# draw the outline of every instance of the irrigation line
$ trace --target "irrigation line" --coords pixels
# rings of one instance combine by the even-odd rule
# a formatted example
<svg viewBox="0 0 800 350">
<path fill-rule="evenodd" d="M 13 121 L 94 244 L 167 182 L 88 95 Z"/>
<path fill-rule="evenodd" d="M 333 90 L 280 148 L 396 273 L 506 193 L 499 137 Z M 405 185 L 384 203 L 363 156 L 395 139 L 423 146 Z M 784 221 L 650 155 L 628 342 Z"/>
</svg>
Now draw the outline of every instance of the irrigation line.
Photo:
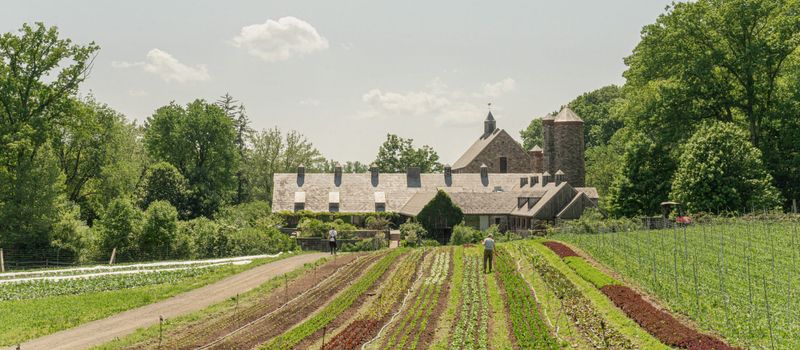
<svg viewBox="0 0 800 350">
<path fill-rule="evenodd" d="M 196 348 L 198 350 L 208 349 L 212 346 L 216 345 L 225 340 L 229 337 L 249 327 L 258 322 L 271 316 L 305 295 L 320 288 L 325 281 L 333 280 L 343 269 L 338 269 L 335 273 L 330 276 L 313 287 L 303 292 L 280 306 L 276 309 L 230 332 L 218 338 L 212 342 L 203 346 Z M 358 258 L 349 264 L 354 264 L 357 260 L 365 258 L 365 256 L 359 256 Z"/>
</svg>

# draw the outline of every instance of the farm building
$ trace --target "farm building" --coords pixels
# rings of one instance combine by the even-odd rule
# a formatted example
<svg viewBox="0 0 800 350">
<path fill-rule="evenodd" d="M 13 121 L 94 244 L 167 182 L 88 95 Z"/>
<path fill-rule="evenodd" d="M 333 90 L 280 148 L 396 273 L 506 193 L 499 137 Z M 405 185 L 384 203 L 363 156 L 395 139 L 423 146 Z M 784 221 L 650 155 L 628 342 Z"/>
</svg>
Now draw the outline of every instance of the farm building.
<svg viewBox="0 0 800 350">
<path fill-rule="evenodd" d="M 545 150 L 536 147 L 530 152 L 525 152 L 521 145 L 505 131 L 497 128 L 491 112 L 486 118 L 484 132 L 456 163 L 457 167 L 445 166 L 444 173 L 420 173 L 419 168 L 410 168 L 404 173 L 381 173 L 374 167 L 367 173 L 342 173 L 341 167 L 336 167 L 334 173 L 307 173 L 301 165 L 295 173 L 274 174 L 273 211 L 341 212 L 346 213 L 393 212 L 409 217 L 415 217 L 435 196 L 438 191 L 444 191 L 465 215 L 465 223 L 481 230 L 496 224 L 503 230 L 526 230 L 534 228 L 541 222 L 575 219 L 580 217 L 586 207 L 597 207 L 598 197 L 596 189 L 583 186 L 583 162 L 575 159 L 583 159 L 583 138 L 582 121 L 566 106 L 559 115 L 544 122 Z M 565 170 L 557 169 L 552 173 L 546 170 L 557 165 L 569 168 Z M 570 173 L 577 183 L 570 182 Z M 577 156 L 570 155 L 571 151 L 578 152 Z M 571 140 L 570 136 L 581 140 Z"/>
</svg>

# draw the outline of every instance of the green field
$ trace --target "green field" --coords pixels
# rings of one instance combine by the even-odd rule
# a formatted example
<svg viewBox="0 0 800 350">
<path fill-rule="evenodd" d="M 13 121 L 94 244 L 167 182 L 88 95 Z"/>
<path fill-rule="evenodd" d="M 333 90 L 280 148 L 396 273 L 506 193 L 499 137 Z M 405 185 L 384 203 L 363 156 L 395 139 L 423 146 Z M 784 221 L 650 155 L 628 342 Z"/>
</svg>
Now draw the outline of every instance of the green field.
<svg viewBox="0 0 800 350">
<path fill-rule="evenodd" d="M 51 284 L 60 287 L 55 289 L 41 288 L 41 284 L 4 285 L 0 287 L 0 296 L 12 296 L 18 300 L 0 301 L 0 342 L 0 346 L 14 345 L 28 340 L 109 316 L 131 309 L 156 302 L 218 281 L 224 278 L 269 262 L 289 257 L 295 254 L 284 254 L 279 257 L 254 260 L 248 265 L 229 265 L 186 273 L 169 272 L 164 274 L 152 274 L 145 276 L 115 276 L 98 278 L 94 280 L 72 280 Z M 129 280 L 127 284 L 131 288 L 125 288 L 125 284 L 117 283 L 125 278 Z M 62 290 L 73 294 L 59 295 Z"/>
<path fill-rule="evenodd" d="M 717 332 L 736 345 L 757 349 L 800 349 L 800 276 L 797 268 L 800 251 L 800 229 L 797 222 L 727 220 L 714 223 L 672 229 L 592 234 L 558 234 L 552 238 L 570 243 L 582 249 L 603 264 L 619 273 L 626 283 L 637 285 L 656 296 L 675 312 L 688 316 L 704 329 Z"/>
</svg>

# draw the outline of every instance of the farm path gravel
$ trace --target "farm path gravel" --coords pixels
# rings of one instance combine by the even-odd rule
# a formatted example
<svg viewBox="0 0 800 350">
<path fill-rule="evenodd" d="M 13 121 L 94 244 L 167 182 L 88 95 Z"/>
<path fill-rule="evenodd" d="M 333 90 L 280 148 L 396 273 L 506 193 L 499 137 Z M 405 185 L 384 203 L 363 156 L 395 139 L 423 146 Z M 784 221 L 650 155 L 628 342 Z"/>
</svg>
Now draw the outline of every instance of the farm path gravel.
<svg viewBox="0 0 800 350">
<path fill-rule="evenodd" d="M 150 326 L 158 323 L 160 315 L 168 319 L 199 310 L 255 288 L 273 278 L 288 273 L 304 264 L 313 262 L 327 255 L 323 253 L 312 253 L 299 255 L 265 264 L 226 278 L 217 282 L 173 297 L 159 302 L 123 312 L 113 316 L 32 340 L 20 345 L 22 350 L 35 349 L 63 350 L 72 349 L 85 349 L 108 342 L 132 333 L 138 329 Z M 8 350 L 17 348 L 9 347 Z"/>
</svg>

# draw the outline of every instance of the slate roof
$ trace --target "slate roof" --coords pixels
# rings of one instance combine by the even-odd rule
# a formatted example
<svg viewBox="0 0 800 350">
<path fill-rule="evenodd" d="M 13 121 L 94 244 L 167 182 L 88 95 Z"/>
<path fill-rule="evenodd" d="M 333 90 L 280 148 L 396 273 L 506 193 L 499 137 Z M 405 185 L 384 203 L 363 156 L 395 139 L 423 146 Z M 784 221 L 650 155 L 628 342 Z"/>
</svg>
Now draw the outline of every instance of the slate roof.
<svg viewBox="0 0 800 350">
<path fill-rule="evenodd" d="M 337 178 L 334 174 L 307 173 L 301 176 L 294 173 L 281 173 L 274 176 L 273 207 L 274 211 L 294 211 L 295 200 L 302 199 L 305 211 L 328 212 L 330 201 L 339 201 L 339 212 L 375 212 L 377 203 L 385 203 L 385 210 L 415 217 L 440 189 L 448 193 L 453 202 L 467 215 L 512 215 L 543 219 L 552 219 L 577 197 L 596 199 L 596 190 L 592 188 L 572 188 L 568 183 L 540 185 L 542 174 L 489 174 L 485 177 L 475 173 L 453 174 L 448 178 L 443 174 L 420 174 L 418 178 L 410 178 L 406 173 L 380 174 L 374 176 L 369 173 L 352 174 L 346 173 Z M 530 181 L 520 182 L 522 178 L 538 177 L 539 181 L 531 187 Z M 525 200 L 525 205 L 519 206 L 521 200 Z"/>
<path fill-rule="evenodd" d="M 555 122 L 557 123 L 564 122 L 582 122 L 584 121 L 567 106 L 562 109 L 555 118 Z"/>
<path fill-rule="evenodd" d="M 481 135 L 478 140 L 475 141 L 459 159 L 452 165 L 452 169 L 458 169 L 463 168 L 467 166 L 499 135 L 506 132 L 502 129 L 495 129 L 491 134 L 487 135 Z"/>
</svg>

